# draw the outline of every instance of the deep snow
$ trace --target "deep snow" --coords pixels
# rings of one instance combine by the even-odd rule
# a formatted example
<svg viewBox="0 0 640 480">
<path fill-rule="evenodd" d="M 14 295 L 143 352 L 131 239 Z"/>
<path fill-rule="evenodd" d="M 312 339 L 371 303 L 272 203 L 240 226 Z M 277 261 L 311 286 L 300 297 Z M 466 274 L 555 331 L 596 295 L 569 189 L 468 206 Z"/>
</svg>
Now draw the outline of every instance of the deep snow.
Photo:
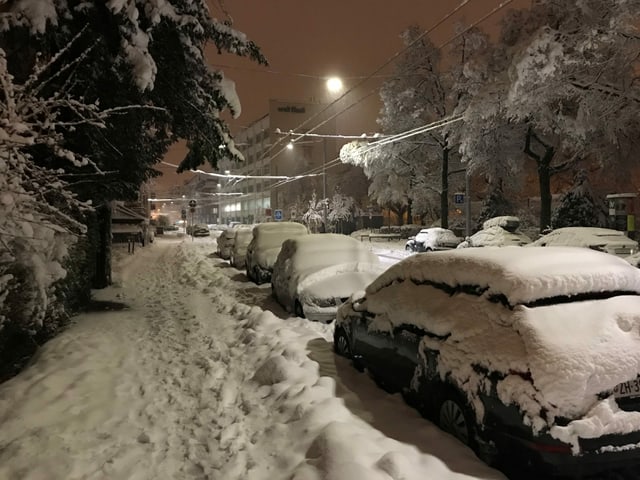
<svg viewBox="0 0 640 480">
<path fill-rule="evenodd" d="M 0 386 L 0 478 L 15 479 L 297 479 L 490 479 L 505 478 L 479 461 L 471 451 L 421 417 L 396 395 L 390 396 L 332 352 L 332 327 L 288 316 L 270 296 L 270 285 L 255 286 L 245 275 L 214 255 L 216 247 L 214 238 L 191 239 L 165 236 L 131 256 L 118 252 L 113 287 L 96 292 L 96 300 L 122 302 L 127 308 L 79 314 L 70 328 L 44 346 L 27 370 Z"/>
</svg>

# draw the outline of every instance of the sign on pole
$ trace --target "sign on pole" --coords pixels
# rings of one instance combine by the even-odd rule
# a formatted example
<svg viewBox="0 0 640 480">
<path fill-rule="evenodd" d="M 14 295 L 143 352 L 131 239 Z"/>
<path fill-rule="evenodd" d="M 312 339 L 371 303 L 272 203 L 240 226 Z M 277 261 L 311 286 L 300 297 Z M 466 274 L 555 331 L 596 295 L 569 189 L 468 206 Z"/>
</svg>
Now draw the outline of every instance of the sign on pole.
<svg viewBox="0 0 640 480">
<path fill-rule="evenodd" d="M 463 205 L 465 201 L 465 194 L 460 192 L 456 192 L 458 193 L 454 193 L 453 198 L 454 196 L 454 204 L 457 205 Z"/>
<path fill-rule="evenodd" d="M 274 212 L 274 220 L 278 221 L 282 221 L 283 219 L 283 211 L 280 209 L 275 209 Z"/>
</svg>

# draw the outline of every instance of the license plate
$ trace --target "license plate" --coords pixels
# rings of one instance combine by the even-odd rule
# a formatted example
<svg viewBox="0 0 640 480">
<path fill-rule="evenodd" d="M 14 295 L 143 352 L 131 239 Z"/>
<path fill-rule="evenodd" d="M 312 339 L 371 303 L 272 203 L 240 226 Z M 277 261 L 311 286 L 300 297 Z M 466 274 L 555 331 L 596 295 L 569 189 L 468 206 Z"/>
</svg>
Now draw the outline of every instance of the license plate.
<svg viewBox="0 0 640 480">
<path fill-rule="evenodd" d="M 626 382 L 621 383 L 616 386 L 613 391 L 616 398 L 620 398 L 640 396 L 640 379 L 636 377 L 636 379 Z"/>
</svg>

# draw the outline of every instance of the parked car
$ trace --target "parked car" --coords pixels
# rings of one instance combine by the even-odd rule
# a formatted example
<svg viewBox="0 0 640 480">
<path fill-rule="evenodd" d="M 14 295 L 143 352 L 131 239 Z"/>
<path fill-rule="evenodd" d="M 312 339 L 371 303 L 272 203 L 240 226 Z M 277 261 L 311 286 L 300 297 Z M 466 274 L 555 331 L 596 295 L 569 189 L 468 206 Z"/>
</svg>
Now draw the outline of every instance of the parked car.
<svg viewBox="0 0 640 480">
<path fill-rule="evenodd" d="M 438 227 L 433 227 L 420 230 L 420 232 L 414 237 L 409 238 L 405 245 L 406 250 L 417 252 L 427 252 L 437 250 L 443 250 L 455 248 L 460 242 L 462 240 L 458 237 L 450 230 Z"/>
<path fill-rule="evenodd" d="M 592 227 L 565 227 L 554 230 L 528 245 L 530 247 L 543 246 L 569 246 L 584 247 L 609 253 L 621 257 L 626 257 L 638 251 L 638 242 L 627 237 L 623 232 L 611 229 Z"/>
<path fill-rule="evenodd" d="M 235 235 L 230 254 L 230 264 L 236 268 L 241 269 L 245 268 L 245 260 L 247 248 L 253 237 L 252 228 L 245 228 L 241 227 L 235 229 Z"/>
<path fill-rule="evenodd" d="M 226 259 L 230 258 L 233 246 L 235 240 L 236 228 L 225 228 L 222 232 L 217 239 L 217 250 L 216 252 L 220 258 Z"/>
<path fill-rule="evenodd" d="M 338 234 L 310 234 L 285 240 L 275 262 L 271 279 L 273 294 L 280 304 L 288 311 L 300 317 L 312 320 L 329 322 L 335 319 L 337 308 L 355 292 L 361 291 L 379 275 L 383 269 L 377 256 L 363 243 L 353 238 Z"/>
<path fill-rule="evenodd" d="M 492 218 L 484 222 L 482 230 L 479 231 L 467 238 L 457 246 L 457 248 L 480 247 L 495 246 L 499 247 L 508 246 L 522 246 L 531 243 L 531 239 L 526 235 L 517 231 L 520 225 L 520 218 L 512 216 L 501 216 Z"/>
<path fill-rule="evenodd" d="M 334 338 L 335 352 L 349 358 L 357 367 L 366 367 L 377 382 L 390 391 L 399 391 L 426 416 L 473 449 L 485 460 L 508 457 L 518 462 L 576 475 L 630 462 L 637 467 L 640 459 L 640 271 L 618 257 L 583 248 L 553 247 L 542 249 L 516 247 L 462 249 L 411 256 L 389 268 L 359 296 L 355 295 L 338 309 Z"/>
<path fill-rule="evenodd" d="M 308 230 L 304 225 L 293 222 L 269 222 L 260 224 L 254 227 L 253 232 L 253 238 L 247 249 L 245 260 L 247 275 L 250 279 L 258 284 L 270 282 L 272 269 L 284 241 L 290 238 L 308 234 Z"/>
<path fill-rule="evenodd" d="M 196 224 L 192 226 L 191 230 L 191 234 L 195 237 L 200 237 L 209 236 L 210 232 L 208 226 L 205 224 Z"/>
</svg>

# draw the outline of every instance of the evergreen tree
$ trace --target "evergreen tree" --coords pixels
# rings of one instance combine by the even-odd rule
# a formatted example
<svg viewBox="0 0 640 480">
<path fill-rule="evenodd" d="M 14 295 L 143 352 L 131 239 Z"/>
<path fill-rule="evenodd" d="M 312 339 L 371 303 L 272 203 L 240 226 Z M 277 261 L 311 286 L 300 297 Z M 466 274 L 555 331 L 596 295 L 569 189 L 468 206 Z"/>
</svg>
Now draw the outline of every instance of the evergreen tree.
<svg viewBox="0 0 640 480">
<path fill-rule="evenodd" d="M 575 226 L 591 227 L 606 226 L 605 204 L 595 196 L 591 188 L 585 171 L 581 170 L 575 174 L 573 187 L 563 195 L 558 206 L 554 211 L 552 217 L 552 228 L 557 228 Z"/>
</svg>

